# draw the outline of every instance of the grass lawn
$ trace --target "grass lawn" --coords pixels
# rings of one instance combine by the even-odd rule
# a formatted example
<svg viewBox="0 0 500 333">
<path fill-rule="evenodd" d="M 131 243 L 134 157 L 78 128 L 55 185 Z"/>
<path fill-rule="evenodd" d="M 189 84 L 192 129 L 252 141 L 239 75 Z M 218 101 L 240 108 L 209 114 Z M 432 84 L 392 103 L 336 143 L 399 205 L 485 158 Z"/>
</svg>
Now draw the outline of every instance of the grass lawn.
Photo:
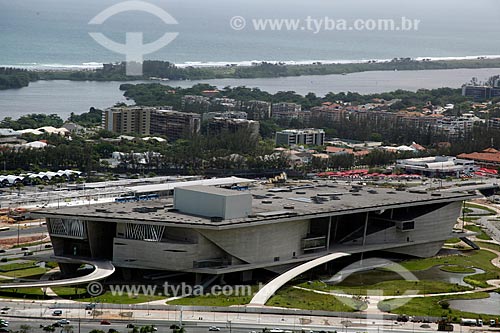
<svg viewBox="0 0 500 333">
<path fill-rule="evenodd" d="M 230 296 L 216 296 L 212 295 L 194 296 L 187 297 L 167 302 L 170 305 L 184 305 L 207 306 L 223 306 L 242 305 L 247 304 L 252 300 L 253 294 L 257 292 L 257 286 L 252 286 L 252 291 L 250 295 L 238 296 L 234 295 Z"/>
<path fill-rule="evenodd" d="M 448 256 L 411 260 L 403 262 L 399 265 L 411 271 L 424 270 L 437 265 L 454 265 L 480 268 L 486 272 L 468 276 L 464 278 L 465 282 L 478 287 L 488 287 L 487 280 L 500 278 L 500 269 L 491 264 L 491 260 L 495 258 L 497 255 L 486 250 L 471 250 L 462 252 L 461 254 Z"/>
<path fill-rule="evenodd" d="M 351 312 L 359 311 L 356 309 L 364 309 L 367 307 L 363 302 L 357 301 L 351 298 L 344 297 L 338 298 L 333 296 L 320 294 L 291 287 L 286 287 L 280 290 L 265 304 L 268 306 L 272 306 L 290 308 L 294 308 L 310 310 L 323 310 L 328 311 Z"/>
<path fill-rule="evenodd" d="M 484 207 L 484 206 L 473 203 L 466 202 L 465 205 L 466 208 L 464 209 L 470 208 L 474 208 L 479 209 L 485 211 L 485 215 L 496 215 L 496 211 L 495 210 L 488 207 Z M 487 213 L 489 214 L 486 214 Z"/>
<path fill-rule="evenodd" d="M 44 295 L 43 291 L 39 288 L 19 288 L 17 289 L 4 289 L 0 290 L 0 297 L 3 298 L 11 298 L 22 299 L 33 300 L 50 299 L 50 297 Z"/>
<path fill-rule="evenodd" d="M 476 238 L 483 240 L 491 240 L 492 238 L 486 234 L 482 228 L 478 226 L 472 225 L 466 225 L 464 228 L 470 231 L 477 232 Z"/>
<path fill-rule="evenodd" d="M 164 299 L 167 297 L 163 296 L 148 296 L 140 294 L 136 296 L 134 295 L 128 296 L 126 292 L 121 295 L 113 295 L 111 291 L 107 291 L 100 296 L 94 297 L 88 294 L 86 288 L 78 287 L 56 287 L 52 289 L 56 294 L 62 298 L 69 299 L 80 302 L 97 302 L 119 304 L 135 304 Z"/>
<path fill-rule="evenodd" d="M 416 281 L 394 280 L 370 284 L 364 284 L 360 286 L 327 285 L 321 282 L 316 281 L 312 283 L 303 283 L 299 285 L 301 287 L 318 290 L 329 291 L 333 291 L 337 290 L 346 293 L 356 295 L 367 295 L 367 291 L 373 294 L 374 291 L 387 296 L 402 295 L 407 291 L 412 294 L 425 294 L 434 293 L 455 292 L 472 290 L 470 287 L 447 283 L 440 281 L 434 281 L 422 280 Z"/>
<path fill-rule="evenodd" d="M 46 268 L 29 266 L 31 267 L 30 268 L 15 270 L 10 271 L 6 272 L 2 272 L 1 275 L 6 276 L 18 278 L 25 278 L 39 276 L 44 274 L 48 271 Z"/>
<path fill-rule="evenodd" d="M 417 316 L 433 316 L 437 317 L 446 316 L 450 317 L 454 322 L 458 322 L 462 317 L 471 318 L 477 318 L 479 314 L 460 311 L 449 308 L 450 309 L 444 309 L 439 302 L 442 302 L 453 299 L 476 299 L 489 297 L 487 293 L 479 293 L 451 296 L 415 298 L 411 299 L 405 304 L 399 307 L 397 307 L 399 300 L 395 299 L 382 301 L 378 304 L 379 309 L 393 313 L 400 314 L 405 314 Z M 479 317 L 486 320 L 495 318 L 497 316 L 491 315 L 480 315 Z"/>
<path fill-rule="evenodd" d="M 460 265 L 445 265 L 439 267 L 442 271 L 454 273 L 474 273 L 475 271 L 475 269 L 471 267 L 467 267 Z"/>
<path fill-rule="evenodd" d="M 10 264 L 0 265 L 0 274 L 3 274 L 3 272 L 7 272 L 17 270 L 21 270 L 34 267 L 35 262 L 29 261 L 31 262 L 19 263 L 14 263 Z"/>
<path fill-rule="evenodd" d="M 466 217 L 461 219 L 464 221 L 467 222 L 474 222 L 480 219 L 479 217 Z"/>
<path fill-rule="evenodd" d="M 448 244 L 455 244 L 460 242 L 462 241 L 458 238 L 453 238 L 446 240 L 445 243 Z"/>
</svg>

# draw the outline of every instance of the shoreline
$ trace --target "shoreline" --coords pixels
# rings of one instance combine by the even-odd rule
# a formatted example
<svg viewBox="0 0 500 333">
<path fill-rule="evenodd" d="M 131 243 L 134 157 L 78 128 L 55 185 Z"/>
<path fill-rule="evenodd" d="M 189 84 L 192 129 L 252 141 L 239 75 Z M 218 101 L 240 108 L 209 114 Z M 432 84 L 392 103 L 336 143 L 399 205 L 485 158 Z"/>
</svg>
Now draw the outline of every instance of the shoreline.
<svg viewBox="0 0 500 333">
<path fill-rule="evenodd" d="M 250 67 L 266 63 L 268 64 L 290 66 L 327 65 L 349 65 L 369 63 L 387 63 L 397 59 L 404 59 L 402 58 L 395 58 L 391 59 L 335 59 L 301 60 L 252 60 L 230 61 L 188 61 L 181 63 L 171 63 L 178 68 L 185 68 L 189 67 L 200 68 L 217 68 L 233 66 L 240 67 Z M 101 62 L 85 62 L 78 64 L 67 64 L 51 63 L 43 64 L 35 63 L 15 64 L 0 64 L 0 67 L 15 68 L 28 70 L 36 72 L 57 71 L 89 71 L 101 69 L 105 63 Z M 444 62 L 459 61 L 482 60 L 500 60 L 500 55 L 474 55 L 470 56 L 445 56 L 441 57 L 429 56 L 422 56 L 411 58 L 404 58 L 412 61 L 421 62 L 425 61 L 430 62 Z M 120 63 L 119 61 L 114 63 Z"/>
<path fill-rule="evenodd" d="M 171 63 L 163 61 L 143 61 L 143 74 L 139 76 L 127 76 L 125 72 L 126 63 L 106 64 L 102 69 L 84 69 L 48 70 L 32 71 L 24 69 L 15 69 L 13 73 L 4 75 L 4 86 L 0 86 L 0 90 L 6 90 L 22 87 L 18 85 L 9 85 L 9 82 L 19 82 L 16 77 L 21 77 L 23 82 L 21 86 L 25 87 L 34 82 L 56 80 L 84 81 L 119 82 L 142 81 L 159 82 L 180 81 L 196 81 L 230 79 L 238 80 L 243 79 L 288 78 L 310 76 L 322 77 L 330 75 L 346 75 L 355 73 L 413 71 L 464 69 L 487 69 L 500 68 L 500 57 L 490 56 L 490 58 L 484 57 L 477 57 L 473 59 L 453 60 L 434 60 L 427 58 L 416 60 L 409 58 L 398 58 L 381 62 L 373 60 L 361 63 L 349 63 L 343 64 L 339 63 L 325 64 L 318 62 L 310 64 L 261 63 L 249 66 L 239 66 L 235 65 L 212 67 L 190 67 L 180 68 Z M 474 75 L 461 83 L 466 84 Z"/>
</svg>

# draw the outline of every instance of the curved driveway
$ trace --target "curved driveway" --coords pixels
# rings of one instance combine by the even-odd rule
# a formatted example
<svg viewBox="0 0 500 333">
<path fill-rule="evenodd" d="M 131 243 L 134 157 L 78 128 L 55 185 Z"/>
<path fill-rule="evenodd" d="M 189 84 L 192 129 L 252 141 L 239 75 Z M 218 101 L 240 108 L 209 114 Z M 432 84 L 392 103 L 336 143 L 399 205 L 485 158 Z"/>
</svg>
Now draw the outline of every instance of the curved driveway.
<svg viewBox="0 0 500 333">
<path fill-rule="evenodd" d="M 114 273 L 115 268 L 110 261 L 96 260 L 95 261 L 89 260 L 80 260 L 79 263 L 90 264 L 96 269 L 89 274 L 84 276 L 73 278 L 49 281 L 40 281 L 17 283 L 4 283 L 0 284 L 0 289 L 23 288 L 37 288 L 54 287 L 63 286 L 84 284 L 104 279 L 108 277 Z M 59 257 L 54 257 L 55 261 L 59 259 L 67 260 L 67 258 Z"/>
<path fill-rule="evenodd" d="M 267 284 L 259 291 L 254 296 L 248 306 L 264 306 L 269 299 L 279 289 L 285 284 L 297 276 L 313 268 L 326 263 L 332 260 L 351 255 L 349 253 L 338 252 L 330 254 L 324 256 L 305 263 L 294 268 L 282 274 L 271 281 Z"/>
</svg>

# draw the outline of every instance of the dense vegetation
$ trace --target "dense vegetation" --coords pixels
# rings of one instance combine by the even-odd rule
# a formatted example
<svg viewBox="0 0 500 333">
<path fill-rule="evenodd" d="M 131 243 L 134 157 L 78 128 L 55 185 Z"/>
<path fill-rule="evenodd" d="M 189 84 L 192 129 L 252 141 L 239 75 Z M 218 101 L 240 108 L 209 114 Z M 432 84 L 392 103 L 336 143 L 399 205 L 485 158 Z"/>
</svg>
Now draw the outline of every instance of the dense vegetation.
<svg viewBox="0 0 500 333">
<path fill-rule="evenodd" d="M 41 75 L 42 79 L 66 79 L 73 80 L 122 81 L 134 79 L 148 79 L 152 77 L 166 78 L 172 80 L 196 80 L 226 78 L 258 78 L 281 77 L 309 75 L 318 75 L 341 74 L 369 71 L 418 70 L 469 68 L 500 68 L 500 59 L 483 59 L 436 61 L 418 61 L 407 58 L 396 58 L 391 61 L 383 62 L 370 61 L 363 63 L 335 64 L 326 64 L 318 63 L 307 65 L 292 65 L 269 63 L 257 63 L 252 66 L 237 66 L 233 65 L 214 67 L 206 67 L 202 68 L 192 67 L 180 68 L 169 62 L 148 60 L 143 62 L 143 75 L 135 77 L 125 76 L 125 64 L 107 65 L 102 69 L 90 71 L 45 72 Z"/>
<path fill-rule="evenodd" d="M 459 104 L 467 101 L 467 97 L 461 96 L 461 89 L 443 88 L 430 90 L 426 89 L 421 89 L 416 92 L 397 90 L 392 92 L 364 95 L 352 92 L 328 93 L 324 97 L 320 97 L 313 93 L 302 96 L 293 91 L 283 91 L 273 94 L 263 91 L 258 88 L 238 87 L 224 87 L 213 97 L 225 97 L 243 101 L 258 100 L 276 103 L 281 102 L 288 102 L 300 104 L 304 110 L 320 105 L 325 102 L 330 102 L 334 103 L 340 101 L 357 104 L 371 103 L 376 98 L 387 100 L 400 99 L 401 101 L 391 106 L 390 110 L 398 110 L 407 107 L 414 106 L 418 107 L 423 106 L 430 102 L 434 105 L 445 105 L 449 103 Z M 151 84 L 122 84 L 119 89 L 125 91 L 124 95 L 134 100 L 137 105 L 154 106 L 168 105 L 178 110 L 182 110 L 182 95 L 201 95 L 204 90 L 213 90 L 218 88 L 207 84 L 198 84 L 188 88 L 174 87 L 157 83 Z"/>
<path fill-rule="evenodd" d="M 102 110 L 96 109 L 92 106 L 89 111 L 85 113 L 78 115 L 72 112 L 70 115 L 69 120 L 70 121 L 85 127 L 93 127 L 101 125 L 102 121 Z"/>
<path fill-rule="evenodd" d="M 32 72 L 22 69 L 8 68 L 0 67 L 0 90 L 11 89 L 16 88 L 20 88 L 28 86 L 30 82 L 38 80 L 38 76 L 36 73 Z"/>
<path fill-rule="evenodd" d="M 56 114 L 48 114 L 50 115 L 42 114 L 29 114 L 23 116 L 16 120 L 14 120 L 10 117 L 5 117 L 0 123 L 0 128 L 10 128 L 16 130 L 21 130 L 31 128 L 38 128 L 46 126 L 61 127 L 63 124 L 63 120 Z"/>
</svg>

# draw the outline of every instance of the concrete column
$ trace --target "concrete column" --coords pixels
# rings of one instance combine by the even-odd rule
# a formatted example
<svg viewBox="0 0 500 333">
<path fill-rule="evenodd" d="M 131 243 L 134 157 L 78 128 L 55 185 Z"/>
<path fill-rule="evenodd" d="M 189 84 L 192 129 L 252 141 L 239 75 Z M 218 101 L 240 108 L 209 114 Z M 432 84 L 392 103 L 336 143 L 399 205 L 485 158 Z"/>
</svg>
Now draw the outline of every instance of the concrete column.
<svg viewBox="0 0 500 333">
<path fill-rule="evenodd" d="M 329 217 L 328 230 L 327 237 L 326 248 L 328 252 L 330 245 L 331 226 L 332 222 L 332 216 Z"/>
<path fill-rule="evenodd" d="M 369 217 L 369 212 L 367 212 L 366 215 L 364 228 L 363 235 L 363 240 L 362 245 L 364 246 L 366 242 L 366 238 L 367 228 Z"/>
</svg>

